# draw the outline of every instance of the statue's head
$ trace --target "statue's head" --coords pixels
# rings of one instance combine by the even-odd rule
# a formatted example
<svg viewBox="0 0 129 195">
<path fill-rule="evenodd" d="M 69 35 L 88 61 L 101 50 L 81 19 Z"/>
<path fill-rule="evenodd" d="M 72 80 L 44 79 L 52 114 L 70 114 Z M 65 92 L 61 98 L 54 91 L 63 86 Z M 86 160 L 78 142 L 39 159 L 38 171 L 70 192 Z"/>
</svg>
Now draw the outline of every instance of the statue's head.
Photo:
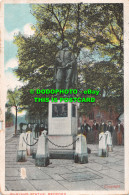
<svg viewBox="0 0 129 195">
<path fill-rule="evenodd" d="M 70 47 L 69 46 L 69 45 L 67 41 L 65 41 L 67 40 L 63 41 L 62 48 Z"/>
</svg>

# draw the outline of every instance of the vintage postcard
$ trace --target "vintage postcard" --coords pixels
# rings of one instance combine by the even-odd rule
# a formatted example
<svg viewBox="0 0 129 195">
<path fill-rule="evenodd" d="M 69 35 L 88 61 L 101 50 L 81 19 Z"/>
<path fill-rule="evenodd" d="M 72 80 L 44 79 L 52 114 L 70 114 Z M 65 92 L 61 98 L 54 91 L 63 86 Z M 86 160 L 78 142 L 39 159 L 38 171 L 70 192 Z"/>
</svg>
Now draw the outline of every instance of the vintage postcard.
<svg viewBox="0 0 129 195">
<path fill-rule="evenodd" d="M 22 0 L 2 0 L 0 6 L 0 90 L 0 194 L 19 195 L 67 195 L 72 194 L 76 195 L 95 194 L 129 194 L 129 127 L 128 123 L 129 117 L 129 43 L 129 0 L 112 1 L 108 0 L 99 1 L 95 0 L 81 1 L 57 1 L 52 0 L 48 1 L 30 0 L 26 1 Z"/>
</svg>

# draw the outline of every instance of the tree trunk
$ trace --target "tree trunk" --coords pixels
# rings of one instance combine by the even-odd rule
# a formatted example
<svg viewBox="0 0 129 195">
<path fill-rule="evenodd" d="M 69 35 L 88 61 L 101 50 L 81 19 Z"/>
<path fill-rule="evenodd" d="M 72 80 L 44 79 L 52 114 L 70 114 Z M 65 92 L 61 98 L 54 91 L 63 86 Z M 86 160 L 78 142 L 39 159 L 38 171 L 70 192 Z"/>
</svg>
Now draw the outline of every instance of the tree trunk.
<svg viewBox="0 0 129 195">
<path fill-rule="evenodd" d="M 17 105 L 16 107 L 16 111 L 15 124 L 15 136 L 17 133 Z"/>
</svg>

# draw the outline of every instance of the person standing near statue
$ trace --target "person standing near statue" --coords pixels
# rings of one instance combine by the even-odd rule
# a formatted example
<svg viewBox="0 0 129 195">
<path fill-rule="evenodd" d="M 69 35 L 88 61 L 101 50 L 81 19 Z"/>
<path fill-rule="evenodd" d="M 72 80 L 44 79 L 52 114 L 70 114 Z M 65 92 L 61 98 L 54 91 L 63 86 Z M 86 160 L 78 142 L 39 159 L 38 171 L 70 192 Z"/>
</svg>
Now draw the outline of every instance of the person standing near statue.
<svg viewBox="0 0 129 195">
<path fill-rule="evenodd" d="M 110 135 L 113 136 L 113 133 L 114 129 L 112 125 L 112 122 L 110 121 L 108 121 L 107 130 L 108 131 L 112 134 Z"/>
<path fill-rule="evenodd" d="M 122 145 L 122 137 L 124 134 L 124 129 L 123 125 L 122 125 L 120 120 L 119 120 L 117 125 L 116 126 L 115 131 L 116 129 L 117 135 L 117 143 L 118 145 Z"/>
<path fill-rule="evenodd" d="M 103 132 L 105 133 L 107 130 L 107 125 L 103 119 L 101 120 L 100 129 L 100 133 Z"/>
<path fill-rule="evenodd" d="M 38 123 L 35 127 L 35 137 L 38 138 L 40 133 L 40 128 Z"/>
<path fill-rule="evenodd" d="M 98 142 L 97 141 L 98 136 L 99 138 L 99 124 L 95 122 L 97 121 L 95 120 L 93 121 L 92 130 L 94 134 L 94 143 Z"/>
<path fill-rule="evenodd" d="M 85 120 L 83 125 L 81 126 L 81 130 L 82 134 L 86 136 L 87 138 L 88 131 L 92 130 L 91 129 L 91 126 L 90 128 L 89 124 L 86 123 L 86 120 Z"/>
<path fill-rule="evenodd" d="M 69 47 L 69 45 L 67 41 L 65 40 L 62 45 L 62 49 L 57 53 L 56 58 L 56 89 L 68 89 L 74 85 L 75 83 L 77 70 L 76 69 L 76 60 L 74 55 L 71 51 Z"/>
</svg>

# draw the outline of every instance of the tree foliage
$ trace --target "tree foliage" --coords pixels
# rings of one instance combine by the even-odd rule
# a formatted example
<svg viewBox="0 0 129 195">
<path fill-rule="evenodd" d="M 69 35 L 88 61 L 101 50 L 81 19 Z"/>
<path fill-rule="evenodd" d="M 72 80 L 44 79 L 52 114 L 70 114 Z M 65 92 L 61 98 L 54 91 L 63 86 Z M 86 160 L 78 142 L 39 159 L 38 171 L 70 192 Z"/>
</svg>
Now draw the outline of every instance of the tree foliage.
<svg viewBox="0 0 129 195">
<path fill-rule="evenodd" d="M 13 124 L 13 120 L 14 116 L 11 112 L 10 109 L 7 109 L 6 113 L 5 111 L 5 117 L 6 123 L 12 122 Z"/>
<path fill-rule="evenodd" d="M 36 19 L 36 25 L 32 25 L 35 32 L 34 36 L 27 37 L 22 34 L 17 35 L 14 42 L 18 47 L 18 53 L 19 67 L 15 71 L 15 72 L 19 79 L 23 81 L 25 84 L 22 88 L 23 95 L 22 96 L 22 103 L 28 107 L 32 112 L 43 112 L 47 107 L 47 103 L 34 103 L 33 95 L 29 94 L 29 89 L 55 88 L 53 77 L 55 73 L 55 57 L 57 52 L 61 47 L 62 42 L 66 40 L 69 42 L 71 49 L 75 54 L 77 60 L 78 70 L 78 89 L 83 89 L 87 88 L 100 90 L 100 96 L 97 97 L 95 105 L 98 105 L 105 108 L 110 105 L 114 105 L 117 109 L 119 105 L 123 106 L 123 4 L 84 4 L 81 3 L 77 4 L 33 4 L 31 12 Z M 87 56 L 90 60 L 89 61 L 85 60 Z M 86 106 L 84 103 L 81 107 Z"/>
<path fill-rule="evenodd" d="M 16 114 L 15 115 L 15 136 L 17 132 L 17 113 L 19 110 L 20 112 L 22 107 L 21 102 L 21 97 L 22 93 L 21 90 L 20 90 L 16 88 L 13 90 L 9 89 L 7 92 L 7 98 L 8 100 L 6 104 L 6 106 L 9 110 L 11 107 L 15 107 Z"/>
</svg>

